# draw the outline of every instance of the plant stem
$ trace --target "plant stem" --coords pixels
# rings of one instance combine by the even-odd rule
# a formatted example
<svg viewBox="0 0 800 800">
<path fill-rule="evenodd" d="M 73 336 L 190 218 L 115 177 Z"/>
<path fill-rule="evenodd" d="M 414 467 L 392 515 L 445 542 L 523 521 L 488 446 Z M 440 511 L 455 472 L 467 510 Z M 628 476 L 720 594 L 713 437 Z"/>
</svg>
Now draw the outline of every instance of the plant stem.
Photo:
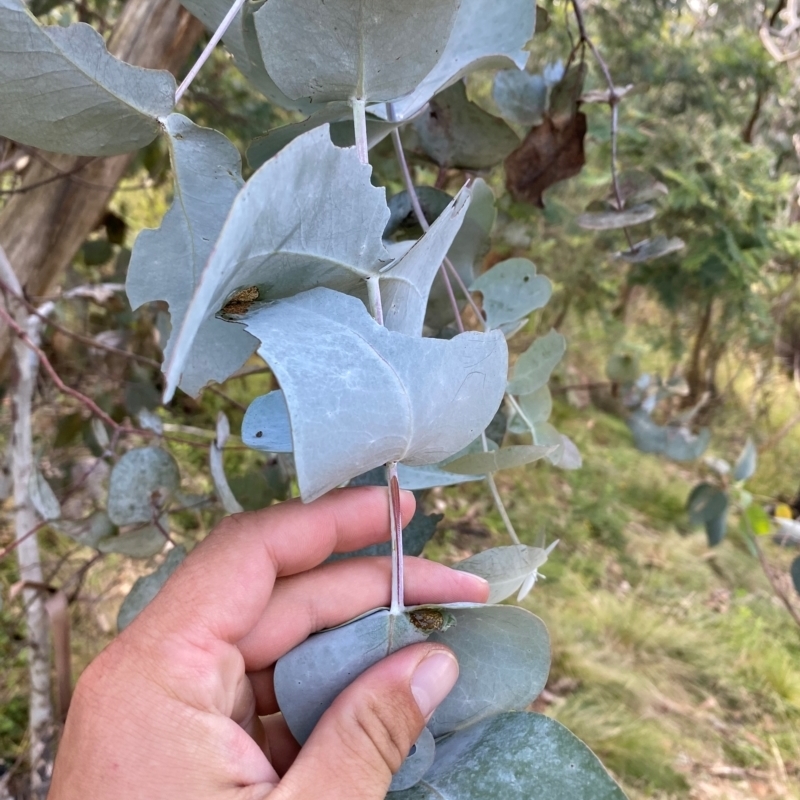
<svg viewBox="0 0 800 800">
<path fill-rule="evenodd" d="M 497 486 L 491 473 L 486 475 L 486 479 L 493 497 L 496 506 L 511 539 L 513 543 L 519 545 L 521 543 L 508 514 Z M 485 432 L 482 435 L 483 452 L 488 452 L 488 444 Z"/>
<path fill-rule="evenodd" d="M 245 0 L 236 0 L 225 16 L 198 59 L 178 88 L 175 95 L 175 105 L 177 105 L 203 66 L 209 58 L 211 54 L 227 31 L 233 21 L 244 5 Z"/>
<path fill-rule="evenodd" d="M 525 423 L 532 431 L 534 426 L 521 407 L 515 397 L 508 392 L 505 396 L 515 412 Z"/>
<path fill-rule="evenodd" d="M 366 100 L 359 98 L 352 98 L 351 103 L 353 111 L 354 130 L 357 155 L 361 164 L 369 165 L 369 149 L 366 119 Z"/>
<path fill-rule="evenodd" d="M 397 474 L 397 462 L 388 462 L 386 466 L 386 474 L 389 491 L 390 524 L 391 528 L 392 554 L 392 570 L 391 603 L 390 613 L 399 615 L 404 609 L 404 592 L 402 518 L 400 503 L 400 492 Z"/>
<path fill-rule="evenodd" d="M 748 535 L 757 555 L 761 567 L 774 593 L 783 604 L 792 618 L 796 625 L 800 628 L 800 615 L 792 602 L 783 591 L 775 580 L 770 567 L 765 558 L 756 537 L 752 532 L 750 528 L 749 522 L 743 513 L 742 516 L 748 529 Z"/>
<path fill-rule="evenodd" d="M 368 297 L 370 312 L 377 323 L 383 326 L 384 322 L 382 307 L 382 301 L 380 291 L 380 277 L 377 275 L 372 275 L 367 280 Z"/>
</svg>

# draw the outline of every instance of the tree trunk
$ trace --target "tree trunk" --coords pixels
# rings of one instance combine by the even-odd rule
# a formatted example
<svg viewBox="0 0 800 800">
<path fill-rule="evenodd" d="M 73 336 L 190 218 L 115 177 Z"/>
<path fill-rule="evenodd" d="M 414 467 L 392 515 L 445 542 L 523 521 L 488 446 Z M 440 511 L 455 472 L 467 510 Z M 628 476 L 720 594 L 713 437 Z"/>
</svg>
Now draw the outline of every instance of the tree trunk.
<svg viewBox="0 0 800 800">
<path fill-rule="evenodd" d="M 23 184 L 0 212 L 0 242 L 16 272 L 20 283 L 29 296 L 40 296 L 50 292 L 89 234 L 97 225 L 135 153 L 106 158 L 90 158 L 59 155 L 34 150 Z M 165 69 L 175 73 L 181 68 L 202 34 L 203 26 L 175 0 L 128 0 L 109 40 L 109 51 L 118 58 L 135 65 L 155 69 Z M 10 340 L 6 326 L 0 322 L 0 367 L 7 364 Z"/>
<path fill-rule="evenodd" d="M 695 338 L 686 377 L 689 388 L 689 393 L 681 405 L 685 407 L 692 407 L 701 396 L 705 388 L 704 382 L 702 354 L 710 328 L 713 315 L 713 298 L 710 298 L 705 306 Z"/>
</svg>

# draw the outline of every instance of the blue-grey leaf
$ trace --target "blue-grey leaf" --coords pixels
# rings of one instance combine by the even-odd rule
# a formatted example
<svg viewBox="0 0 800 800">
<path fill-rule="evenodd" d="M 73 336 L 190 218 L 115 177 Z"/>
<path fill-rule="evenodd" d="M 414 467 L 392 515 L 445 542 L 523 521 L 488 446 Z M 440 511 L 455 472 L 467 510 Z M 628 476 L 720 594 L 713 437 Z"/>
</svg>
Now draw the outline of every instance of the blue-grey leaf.
<svg viewBox="0 0 800 800">
<path fill-rule="evenodd" d="M 523 445 L 512 445 L 491 451 L 471 453 L 446 464 L 446 469 L 454 472 L 471 475 L 492 473 L 499 470 L 517 467 L 542 459 L 554 452 L 555 448 L 551 446 Z"/>
<path fill-rule="evenodd" d="M 164 509 L 180 484 L 180 476 L 177 464 L 171 454 L 158 447 L 142 447 L 127 451 L 114 466 L 110 475 L 107 514 L 115 525 L 131 525 L 149 523 Z"/>
<path fill-rule="evenodd" d="M 464 571 L 480 576 L 489 583 L 490 591 L 487 603 L 493 604 L 499 603 L 516 593 L 532 578 L 531 586 L 535 583 L 539 571 L 558 542 L 557 540 L 546 548 L 517 545 L 490 548 L 453 565 L 453 569 Z"/>
<path fill-rule="evenodd" d="M 737 461 L 733 471 L 733 477 L 735 481 L 741 481 L 748 480 L 755 473 L 757 464 L 757 452 L 752 438 L 748 437 L 747 441 L 744 448 Z"/>
<path fill-rule="evenodd" d="M 792 561 L 790 568 L 790 573 L 794 587 L 797 593 L 800 594 L 800 555 Z"/>
<path fill-rule="evenodd" d="M 622 228 L 640 224 L 652 220 L 656 214 L 656 208 L 646 203 L 629 209 L 588 212 L 581 215 L 576 219 L 578 226 L 592 230 L 609 230 Z"/>
<path fill-rule="evenodd" d="M 390 262 L 381 238 L 388 216 L 384 189 L 371 185 L 371 167 L 361 164 L 354 149 L 339 149 L 331 142 L 326 125 L 299 137 L 255 173 L 237 196 L 197 284 L 197 288 L 176 335 L 176 343 L 165 369 L 166 380 L 165 399 L 170 398 L 184 371 L 199 330 L 222 308 L 233 301 L 237 313 L 242 310 L 238 298 L 243 289 L 254 291 L 261 300 L 285 297 L 322 284 L 343 292 L 363 288 L 365 279 Z M 335 202 L 331 196 L 332 187 L 337 187 Z"/>
<path fill-rule="evenodd" d="M 449 206 L 439 216 L 430 228 L 402 257 L 385 269 L 380 278 L 384 325 L 390 330 L 414 336 L 421 336 L 432 283 L 467 214 L 471 198 L 471 191 L 467 185 L 459 193 Z"/>
<path fill-rule="evenodd" d="M 497 264 L 472 283 L 470 290 L 481 292 L 483 299 L 483 310 L 488 328 L 496 328 L 506 323 L 516 322 L 533 311 L 543 307 L 549 300 L 552 294 L 552 284 L 546 277 L 538 275 L 534 264 L 526 258 L 512 258 Z"/>
<path fill-rule="evenodd" d="M 280 658 L 275 665 L 274 686 L 276 699 L 289 729 L 300 744 L 304 743 L 323 714 L 339 694 L 367 669 L 388 655 L 408 645 L 426 640 L 432 632 L 416 626 L 408 613 L 393 615 L 386 609 L 380 609 L 342 626 L 315 634 Z"/>
<path fill-rule="evenodd" d="M 548 85 L 543 76 L 529 73 L 523 69 L 500 70 L 495 76 L 492 88 L 492 96 L 501 114 L 508 120 L 524 126 L 533 126 L 541 123 L 547 105 Z"/>
<path fill-rule="evenodd" d="M 162 515 L 157 524 L 147 524 L 119 534 L 107 537 L 99 541 L 96 546 L 97 550 L 103 553 L 115 553 L 134 558 L 147 559 L 162 551 L 167 542 L 167 535 L 169 522 L 167 515 Z"/>
<path fill-rule="evenodd" d="M 263 136 L 254 139 L 248 147 L 246 155 L 248 164 L 254 169 L 258 168 L 274 156 L 299 136 L 324 124 L 333 123 L 348 118 L 348 125 L 352 130 L 352 111 L 346 102 L 328 103 L 322 108 L 302 121 L 281 126 L 269 131 Z"/>
<path fill-rule="evenodd" d="M 530 54 L 523 48 L 533 36 L 536 16 L 535 4 L 529 0 L 461 0 L 450 37 L 438 61 L 413 92 L 393 102 L 397 120 L 409 120 L 435 95 L 469 73 L 479 69 L 516 67 L 523 68 Z"/>
<path fill-rule="evenodd" d="M 725 510 L 717 516 L 705 522 L 705 527 L 708 543 L 710 547 L 717 546 L 723 539 L 727 531 L 727 513 L 728 509 L 726 505 Z"/>
<path fill-rule="evenodd" d="M 529 394 L 521 395 L 518 399 L 519 404 L 524 414 L 525 420 L 531 426 L 535 425 L 539 423 L 547 422 L 552 412 L 553 403 L 549 387 L 545 384 L 535 391 Z"/>
<path fill-rule="evenodd" d="M 203 270 L 234 199 L 244 184 L 241 174 L 241 158 L 233 144 L 219 132 L 196 126 L 184 116 L 172 114 L 164 121 L 175 180 L 174 199 L 158 230 L 141 230 L 134 245 L 126 281 L 126 290 L 133 310 L 150 301 L 165 300 L 169 305 L 172 330 L 165 352 L 166 363 L 173 357 L 178 333 Z M 203 320 L 182 371 L 181 386 L 187 393 L 195 395 L 210 381 L 222 382 L 244 363 L 258 343 L 239 326 L 229 325 L 211 316 Z"/>
<path fill-rule="evenodd" d="M 234 63 L 248 81 L 259 91 L 273 103 L 288 109 L 307 111 L 312 107 L 308 100 L 292 100 L 279 90 L 265 69 L 252 22 L 252 4 L 247 5 L 234 19 L 223 38 L 223 43 L 234 57 Z M 181 4 L 203 23 L 209 31 L 214 33 L 232 6 L 231 0 L 181 0 Z"/>
<path fill-rule="evenodd" d="M 519 137 L 503 120 L 488 113 L 467 99 L 465 83 L 459 81 L 431 99 L 427 109 L 412 122 L 424 153 L 441 167 L 452 167 L 464 169 L 487 169 L 499 163 L 520 145 Z"/>
<path fill-rule="evenodd" d="M 22 143 L 50 151 L 85 156 L 109 156 L 133 151 L 154 141 L 159 131 L 158 118 L 170 113 L 174 105 L 175 81 L 170 73 L 131 66 L 110 55 L 101 36 L 89 25 L 79 23 L 66 27 L 40 25 L 21 0 L 0 0 L 0 135 Z"/>
<path fill-rule="evenodd" d="M 126 628 L 153 599 L 186 556 L 186 550 L 182 545 L 178 545 L 169 551 L 163 563 L 153 572 L 137 579 L 123 601 L 117 617 L 117 627 L 120 632 Z"/>
<path fill-rule="evenodd" d="M 242 424 L 241 436 L 244 444 L 254 449 L 276 453 L 290 453 L 293 449 L 289 413 L 282 390 L 275 390 L 252 401 L 245 414 Z"/>
<path fill-rule="evenodd" d="M 429 729 L 425 727 L 413 746 L 412 751 L 403 763 L 399 771 L 394 775 L 388 791 L 392 793 L 406 789 L 416 785 L 423 776 L 430 768 L 435 758 L 435 740 Z"/>
<path fill-rule="evenodd" d="M 435 763 L 419 784 L 401 793 L 393 794 L 391 800 L 522 800 L 625 800 L 625 795 L 588 747 L 559 723 L 544 715 L 522 712 L 498 715 L 437 742 Z"/>
<path fill-rule="evenodd" d="M 685 247 L 685 243 L 680 238 L 676 237 L 668 238 L 664 236 L 658 236 L 654 238 L 645 240 L 636 244 L 632 250 L 619 252 L 618 256 L 628 263 L 636 264 L 646 262 L 678 251 Z"/>
<path fill-rule="evenodd" d="M 480 265 L 490 248 L 491 240 L 490 236 L 496 218 L 495 199 L 493 192 L 482 179 L 476 179 L 472 185 L 472 202 L 463 223 L 448 253 L 448 257 L 466 287 L 474 281 L 476 265 Z M 425 323 L 428 327 L 437 332 L 454 321 L 454 313 L 442 276 L 437 272 L 430 293 Z M 457 288 L 456 295 L 462 308 L 465 302 Z"/>
<path fill-rule="evenodd" d="M 655 423 L 644 410 L 638 409 L 628 417 L 627 423 L 633 435 L 635 445 L 641 452 L 662 454 L 676 461 L 689 461 L 700 457 L 706 449 L 710 441 L 710 429 L 704 428 L 695 436 L 685 427 L 672 425 L 660 426 Z"/>
<path fill-rule="evenodd" d="M 540 694 L 546 683 L 550 667 L 550 639 L 545 625 L 538 617 L 519 607 L 494 605 L 469 608 L 448 608 L 447 613 L 452 616 L 453 624 L 431 634 L 429 641 L 444 644 L 454 652 L 459 662 L 459 677 L 454 687 L 430 719 L 428 725 L 435 737 L 469 726 L 485 718 L 501 712 L 524 709 Z"/>
<path fill-rule="evenodd" d="M 349 100 L 355 98 L 373 101 L 391 100 L 412 91 L 435 65 L 451 32 L 459 5 L 458 0 L 407 0 L 401 5 L 384 0 L 275 0 L 269 0 L 253 16 L 266 69 L 280 89 L 291 98 L 310 98 L 315 101 Z"/>
<path fill-rule="evenodd" d="M 508 384 L 508 392 L 517 395 L 531 394 L 547 383 L 553 370 L 561 360 L 566 350 L 566 341 L 564 337 L 552 329 L 548 334 L 535 340 L 531 345 L 518 359 L 514 367 L 511 379 Z"/>
<path fill-rule="evenodd" d="M 61 516 L 61 505 L 51 487 L 38 468 L 35 465 L 30 474 L 28 489 L 29 498 L 32 506 L 41 519 L 47 521 L 58 520 Z"/>
<path fill-rule="evenodd" d="M 115 527 L 104 510 L 99 510 L 80 520 L 68 520 L 64 519 L 53 521 L 52 527 L 86 547 L 96 548 L 100 541 L 111 536 L 115 533 Z"/>
<path fill-rule="evenodd" d="M 691 525 L 700 525 L 708 522 L 722 515 L 728 507 L 728 498 L 725 492 L 706 482 L 702 482 L 693 488 L 687 500 L 687 508 Z"/>
<path fill-rule="evenodd" d="M 290 418 L 283 392 L 278 389 L 252 401 L 245 414 L 242 426 L 242 440 L 245 445 L 254 449 L 274 453 L 290 453 L 293 449 Z M 449 472 L 436 465 L 419 466 L 413 467 L 398 463 L 397 471 L 400 488 L 412 491 L 457 484 L 482 479 L 482 475 L 462 475 Z M 379 474 L 376 485 L 386 485 L 383 466 L 373 470 Z M 371 483 L 362 483 L 354 484 L 352 480 L 350 485 L 374 485 Z"/>
<path fill-rule="evenodd" d="M 360 300 L 320 287 L 280 302 L 254 305 L 240 321 L 262 342 L 259 352 L 271 366 L 282 387 L 289 411 L 298 480 L 303 498 L 308 501 L 359 474 L 390 461 L 402 461 L 413 466 L 438 463 L 467 445 L 489 424 L 501 402 L 507 365 L 507 349 L 501 333 L 464 333 L 448 341 L 414 337 L 386 330 L 370 317 Z"/>
<path fill-rule="evenodd" d="M 404 190 L 390 197 L 387 204 L 390 210 L 390 217 L 383 235 L 387 239 L 400 229 L 418 228 L 420 224 L 413 209 L 409 194 Z M 415 186 L 415 191 L 427 223 L 432 224 L 452 201 L 452 196 L 432 186 Z"/>
</svg>

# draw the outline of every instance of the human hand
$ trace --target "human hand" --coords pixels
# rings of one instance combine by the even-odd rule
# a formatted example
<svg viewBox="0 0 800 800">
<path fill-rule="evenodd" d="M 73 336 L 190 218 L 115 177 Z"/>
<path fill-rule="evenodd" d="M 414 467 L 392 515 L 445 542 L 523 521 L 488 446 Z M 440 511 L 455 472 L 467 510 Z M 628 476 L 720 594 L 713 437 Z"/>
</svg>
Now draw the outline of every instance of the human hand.
<svg viewBox="0 0 800 800">
<path fill-rule="evenodd" d="M 440 645 L 422 643 L 405 648 L 370 668 L 336 699 L 301 750 L 278 712 L 272 680 L 275 661 L 315 631 L 338 625 L 373 608 L 389 605 L 391 566 L 388 558 L 349 559 L 322 566 L 330 553 L 351 551 L 388 538 L 388 502 L 386 489 L 367 487 L 333 492 L 308 506 L 292 501 L 260 511 L 227 517 L 187 558 L 148 607 L 85 671 L 77 685 L 56 760 L 49 800 L 222 800 L 237 798 L 244 800 L 383 800 L 393 772 L 399 768 L 429 716 L 454 685 L 458 671 L 454 657 Z M 478 578 L 423 559 L 407 558 L 405 565 L 405 593 L 410 604 L 487 600 L 488 586 Z M 402 492 L 403 518 L 410 519 L 414 505 L 412 493 Z"/>
</svg>

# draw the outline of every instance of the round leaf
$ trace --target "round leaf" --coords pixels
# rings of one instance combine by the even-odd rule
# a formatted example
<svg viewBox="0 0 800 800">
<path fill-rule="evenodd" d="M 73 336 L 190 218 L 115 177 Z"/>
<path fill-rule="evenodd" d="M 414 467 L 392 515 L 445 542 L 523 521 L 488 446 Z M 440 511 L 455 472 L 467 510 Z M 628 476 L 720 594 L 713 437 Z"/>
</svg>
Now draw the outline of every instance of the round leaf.
<svg viewBox="0 0 800 800">
<path fill-rule="evenodd" d="M 115 525 L 131 525 L 151 522 L 166 505 L 180 483 L 180 474 L 174 458 L 166 451 L 157 447 L 145 447 L 131 450 L 125 453 L 115 465 L 110 476 L 108 504 L 108 516 Z"/>
</svg>

